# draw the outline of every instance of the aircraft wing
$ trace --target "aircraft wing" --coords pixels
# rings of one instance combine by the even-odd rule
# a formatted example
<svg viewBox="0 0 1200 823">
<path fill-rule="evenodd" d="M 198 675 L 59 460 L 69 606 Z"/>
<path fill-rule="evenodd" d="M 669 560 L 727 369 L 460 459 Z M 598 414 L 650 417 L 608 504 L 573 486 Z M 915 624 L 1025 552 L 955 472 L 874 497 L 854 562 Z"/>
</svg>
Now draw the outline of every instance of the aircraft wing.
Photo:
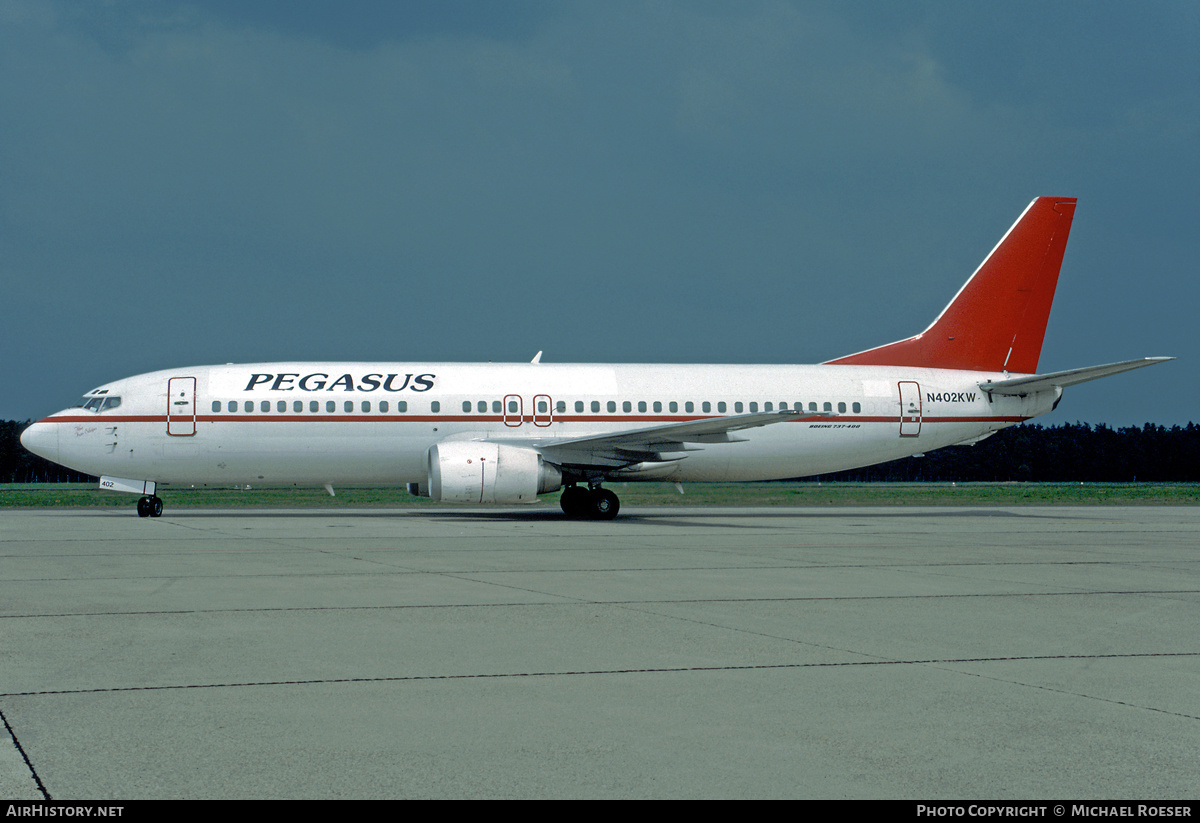
<svg viewBox="0 0 1200 823">
<path fill-rule="evenodd" d="M 683 457 L 664 458 L 664 453 L 695 451 L 698 447 L 685 444 L 731 443 L 741 440 L 734 433 L 741 430 L 795 420 L 837 416 L 832 412 L 782 410 L 704 419 L 574 438 L 561 439 L 549 438 L 524 444 L 531 445 L 549 461 L 558 465 L 584 468 L 617 469 L 639 463 L 666 464 L 676 462 Z"/>
<path fill-rule="evenodd" d="M 978 384 L 981 389 L 989 394 L 1012 395 L 1025 395 L 1058 387 L 1062 388 L 1175 359 L 1171 357 L 1148 357 L 1139 359 L 1038 375 L 995 381 L 982 382 Z"/>
</svg>

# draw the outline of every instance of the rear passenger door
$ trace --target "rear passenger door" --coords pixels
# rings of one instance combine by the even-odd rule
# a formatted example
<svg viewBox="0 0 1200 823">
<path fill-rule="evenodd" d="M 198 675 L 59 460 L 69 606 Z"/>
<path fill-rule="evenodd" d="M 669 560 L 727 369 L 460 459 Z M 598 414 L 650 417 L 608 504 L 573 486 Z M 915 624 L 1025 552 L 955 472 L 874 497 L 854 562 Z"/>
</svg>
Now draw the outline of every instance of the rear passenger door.
<svg viewBox="0 0 1200 823">
<path fill-rule="evenodd" d="M 899 436 L 904 437 L 916 437 L 920 434 L 922 419 L 922 410 L 919 383 L 912 381 L 902 381 L 898 383 L 900 402 L 900 427 Z"/>
</svg>

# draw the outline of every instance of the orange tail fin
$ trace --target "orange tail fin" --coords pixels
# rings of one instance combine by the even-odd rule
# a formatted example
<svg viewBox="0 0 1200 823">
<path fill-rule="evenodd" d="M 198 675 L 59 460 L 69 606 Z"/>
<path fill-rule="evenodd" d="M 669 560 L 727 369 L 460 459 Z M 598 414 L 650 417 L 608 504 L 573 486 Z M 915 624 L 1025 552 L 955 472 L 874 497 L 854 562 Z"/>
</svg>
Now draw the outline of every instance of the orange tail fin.
<svg viewBox="0 0 1200 823">
<path fill-rule="evenodd" d="M 1022 373 L 1035 373 L 1076 204 L 1076 198 L 1042 197 L 1035 199 L 934 322 L 921 335 L 827 362 L 836 365 L 889 365 Z"/>
</svg>

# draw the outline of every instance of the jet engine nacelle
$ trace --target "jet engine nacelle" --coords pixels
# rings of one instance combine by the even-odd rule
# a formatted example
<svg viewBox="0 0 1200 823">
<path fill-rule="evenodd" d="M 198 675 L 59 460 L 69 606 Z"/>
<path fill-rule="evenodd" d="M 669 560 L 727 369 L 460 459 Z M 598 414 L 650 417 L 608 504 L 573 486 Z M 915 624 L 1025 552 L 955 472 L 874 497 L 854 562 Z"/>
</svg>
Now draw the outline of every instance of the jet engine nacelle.
<svg viewBox="0 0 1200 823">
<path fill-rule="evenodd" d="M 548 463 L 534 450 L 481 441 L 453 441 L 436 444 L 428 452 L 428 496 L 437 501 L 468 503 L 532 503 L 539 493 L 554 492 L 562 486 L 562 475 L 558 467 Z"/>
</svg>

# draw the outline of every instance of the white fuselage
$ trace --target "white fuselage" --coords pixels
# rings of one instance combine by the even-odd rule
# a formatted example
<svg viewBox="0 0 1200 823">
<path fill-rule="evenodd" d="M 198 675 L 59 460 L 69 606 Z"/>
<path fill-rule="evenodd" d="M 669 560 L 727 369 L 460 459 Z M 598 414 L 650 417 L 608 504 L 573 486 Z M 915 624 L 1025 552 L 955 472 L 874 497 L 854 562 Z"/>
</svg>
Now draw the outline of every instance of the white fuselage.
<svg viewBox="0 0 1200 823">
<path fill-rule="evenodd" d="M 458 363 L 289 363 L 195 367 L 150 373 L 113 382 L 91 392 L 84 400 L 120 397 L 119 405 L 91 402 L 92 408 L 67 409 L 38 422 L 29 439 L 43 455 L 81 472 L 170 484 L 225 485 L 422 484 L 427 480 L 429 448 L 447 440 L 488 440 L 534 447 L 572 438 L 783 408 L 830 412 L 832 417 L 796 420 L 737 431 L 734 441 L 693 445 L 653 471 L 612 472 L 609 476 L 680 481 L 746 481 L 808 476 L 878 463 L 976 439 L 1050 410 L 1062 390 L 990 398 L 977 384 L 1011 374 L 887 366 L 462 364 Z"/>
</svg>

